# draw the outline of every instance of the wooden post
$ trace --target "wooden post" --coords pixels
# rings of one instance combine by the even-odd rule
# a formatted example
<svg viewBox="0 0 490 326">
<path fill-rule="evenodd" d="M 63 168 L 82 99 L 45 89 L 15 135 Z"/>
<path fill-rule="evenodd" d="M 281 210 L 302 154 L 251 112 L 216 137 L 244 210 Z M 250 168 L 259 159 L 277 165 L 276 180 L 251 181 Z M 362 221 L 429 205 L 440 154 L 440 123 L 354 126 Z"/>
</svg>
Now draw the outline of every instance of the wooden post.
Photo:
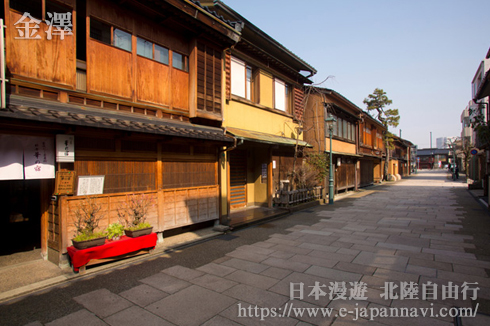
<svg viewBox="0 0 490 326">
<path fill-rule="evenodd" d="M 269 151 L 268 168 L 267 177 L 268 175 L 267 182 L 267 189 L 268 203 L 268 207 L 271 208 L 273 207 L 273 175 L 272 156 L 272 147 L 269 147 Z"/>
</svg>

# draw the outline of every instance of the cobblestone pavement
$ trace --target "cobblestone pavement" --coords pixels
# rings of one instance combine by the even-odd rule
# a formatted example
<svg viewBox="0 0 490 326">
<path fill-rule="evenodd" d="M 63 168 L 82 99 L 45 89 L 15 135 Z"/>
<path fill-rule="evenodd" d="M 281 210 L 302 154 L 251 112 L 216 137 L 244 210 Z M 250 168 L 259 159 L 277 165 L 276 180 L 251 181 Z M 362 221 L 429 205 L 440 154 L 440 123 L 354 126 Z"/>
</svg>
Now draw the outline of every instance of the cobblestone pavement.
<svg viewBox="0 0 490 326">
<path fill-rule="evenodd" d="M 80 310 L 49 322 L 44 325 L 186 325 L 346 325 L 368 323 L 375 325 L 454 325 L 455 307 L 468 307 L 462 313 L 474 312 L 477 306 L 479 312 L 489 312 L 487 301 L 490 297 L 490 280 L 487 273 L 490 267 L 486 245 L 488 234 L 488 212 L 472 196 L 463 182 L 449 180 L 444 172 L 421 172 L 407 180 L 376 187 L 355 194 L 347 203 L 337 202 L 332 206 L 319 206 L 295 214 L 312 214 L 318 217 L 316 224 L 294 225 L 284 233 L 271 234 L 266 240 L 242 246 L 210 263 L 194 268 L 175 265 L 143 278 L 132 288 L 116 293 L 103 287 L 72 298 L 80 306 Z M 476 316 L 461 318 L 461 325 L 490 325 L 490 318 L 482 314 Z M 34 321 L 28 325 L 43 325 Z"/>
</svg>

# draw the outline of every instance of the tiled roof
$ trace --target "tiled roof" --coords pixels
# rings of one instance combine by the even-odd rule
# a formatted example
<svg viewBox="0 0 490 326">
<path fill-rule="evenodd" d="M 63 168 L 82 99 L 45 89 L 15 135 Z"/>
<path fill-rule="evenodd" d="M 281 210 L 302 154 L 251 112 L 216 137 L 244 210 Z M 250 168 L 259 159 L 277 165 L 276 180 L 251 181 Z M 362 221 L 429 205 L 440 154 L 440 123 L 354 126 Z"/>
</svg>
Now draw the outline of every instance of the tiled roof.
<svg viewBox="0 0 490 326">
<path fill-rule="evenodd" d="M 0 118 L 11 118 L 63 124 L 84 126 L 97 128 L 112 129 L 154 134 L 189 138 L 210 140 L 228 142 L 233 142 L 234 138 L 226 135 L 222 129 L 192 124 L 183 122 L 128 113 L 124 113 L 92 108 L 83 107 L 74 105 L 26 98 L 17 96 L 11 96 L 6 109 L 0 109 Z"/>
</svg>

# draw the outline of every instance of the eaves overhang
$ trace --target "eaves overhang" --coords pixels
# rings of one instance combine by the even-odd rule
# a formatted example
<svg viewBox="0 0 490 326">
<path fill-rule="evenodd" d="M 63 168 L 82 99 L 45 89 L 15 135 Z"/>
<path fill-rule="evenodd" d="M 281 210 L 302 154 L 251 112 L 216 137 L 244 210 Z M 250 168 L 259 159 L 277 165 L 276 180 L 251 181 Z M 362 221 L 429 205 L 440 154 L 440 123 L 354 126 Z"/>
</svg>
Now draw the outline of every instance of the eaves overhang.
<svg viewBox="0 0 490 326">
<path fill-rule="evenodd" d="M 266 55 L 275 60 L 294 69 L 298 73 L 301 71 L 305 71 L 310 74 L 304 78 L 309 78 L 317 73 L 317 70 L 274 39 L 223 2 L 219 0 L 200 1 L 205 5 L 214 8 L 220 13 L 234 20 L 245 23 L 243 29 L 241 32 L 241 41 L 246 40 L 250 43 L 252 43 Z"/>
<path fill-rule="evenodd" d="M 299 146 L 312 148 L 313 146 L 307 143 L 306 141 L 290 138 L 269 134 L 256 131 L 247 130 L 235 128 L 227 127 L 226 131 L 238 139 L 247 141 L 263 143 L 272 145 L 293 146 Z"/>
<path fill-rule="evenodd" d="M 27 98 L 14 95 L 11 95 L 8 102 L 6 109 L 0 109 L 0 118 L 5 118 L 54 123 L 65 125 L 80 126 L 105 129 L 110 129 L 150 134 L 216 141 L 230 143 L 234 142 L 234 138 L 224 133 L 223 129 L 199 125 L 183 122 L 117 111 L 112 111 L 69 104 Z"/>
</svg>

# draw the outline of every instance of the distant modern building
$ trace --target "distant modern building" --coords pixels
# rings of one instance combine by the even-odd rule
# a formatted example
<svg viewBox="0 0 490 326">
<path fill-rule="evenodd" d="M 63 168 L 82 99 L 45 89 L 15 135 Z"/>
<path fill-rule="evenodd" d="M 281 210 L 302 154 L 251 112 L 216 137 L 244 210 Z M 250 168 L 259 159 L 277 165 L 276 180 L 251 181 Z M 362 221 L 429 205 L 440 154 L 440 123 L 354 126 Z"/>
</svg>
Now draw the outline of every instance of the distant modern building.
<svg viewBox="0 0 490 326">
<path fill-rule="evenodd" d="M 448 138 L 446 137 L 439 137 L 441 138 L 436 138 L 436 148 L 440 149 L 444 149 L 449 147 L 448 144 Z"/>
</svg>

